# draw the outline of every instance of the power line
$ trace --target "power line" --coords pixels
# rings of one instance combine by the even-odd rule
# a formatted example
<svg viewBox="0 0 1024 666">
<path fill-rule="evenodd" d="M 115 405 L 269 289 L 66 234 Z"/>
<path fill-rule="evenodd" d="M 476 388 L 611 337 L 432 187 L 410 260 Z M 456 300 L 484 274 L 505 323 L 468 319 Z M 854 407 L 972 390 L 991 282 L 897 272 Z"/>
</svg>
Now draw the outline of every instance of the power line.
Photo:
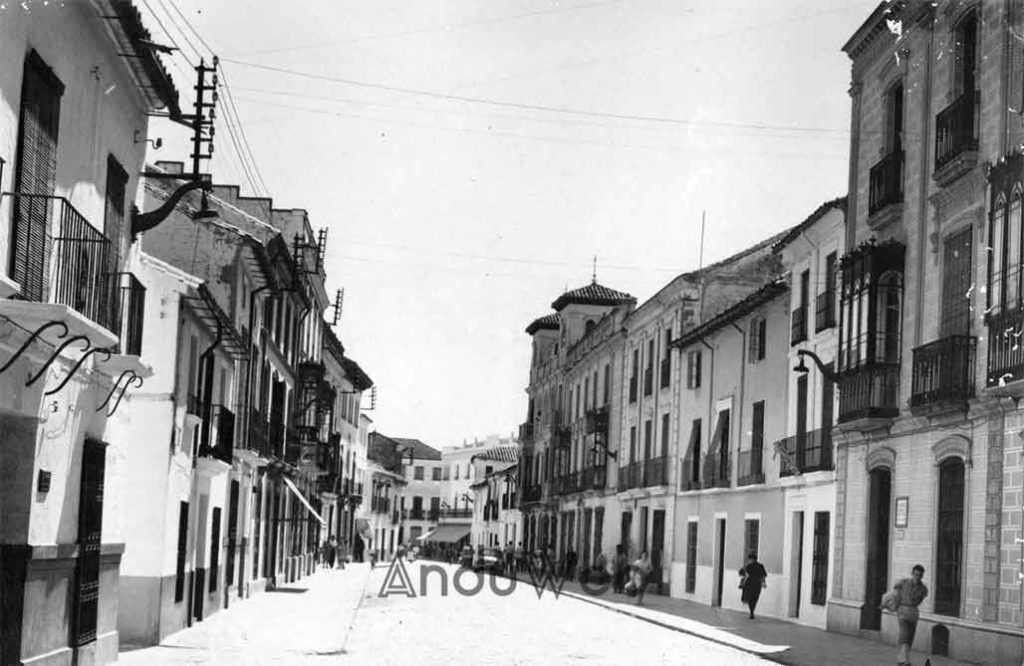
<svg viewBox="0 0 1024 666">
<path fill-rule="evenodd" d="M 167 3 L 173 8 L 176 13 L 204 47 L 208 50 L 211 55 L 215 54 L 214 50 L 203 38 L 200 34 L 191 24 L 180 10 L 174 3 L 173 0 L 167 0 Z M 197 54 L 201 52 L 196 49 Z"/>
<path fill-rule="evenodd" d="M 172 25 L 177 29 L 185 43 L 189 46 L 199 59 L 202 59 L 202 53 L 191 40 L 186 32 L 177 24 L 171 11 L 167 7 L 168 3 L 177 13 L 177 9 L 170 0 L 165 5 L 165 0 L 156 0 L 167 15 Z M 191 66 L 195 66 L 193 62 L 181 51 Z"/>
<path fill-rule="evenodd" d="M 229 108 L 235 119 L 239 132 L 241 135 L 242 143 L 247 153 L 253 170 L 265 194 L 269 197 L 269 190 L 263 178 L 256 161 L 235 104 L 233 95 L 228 83 L 226 73 L 222 67 L 218 67 L 221 74 L 219 85 L 224 89 L 227 102 L 225 106 L 225 111 Z"/>
<path fill-rule="evenodd" d="M 571 12 L 615 4 L 619 4 L 622 0 L 610 0 L 550 10 L 545 10 L 512 15 L 501 16 L 455 24 L 450 24 L 386 33 L 373 34 L 352 38 L 311 43 L 302 43 L 289 46 L 241 52 L 240 55 L 251 55 L 286 52 L 309 49 L 381 39 L 385 39 L 439 31 L 448 31 L 454 28 L 459 28 L 496 23 L 544 15 Z"/>
<path fill-rule="evenodd" d="M 174 46 L 190 65 L 194 67 L 194 65 L 191 61 L 186 53 L 182 50 L 169 31 L 164 25 L 157 13 L 149 3 L 148 0 L 143 0 L 143 3 L 151 15 L 172 45 Z"/>
<path fill-rule="evenodd" d="M 317 80 L 339 83 L 372 89 L 403 93 L 431 98 L 535 111 L 587 117 L 592 117 L 689 126 L 705 126 L 773 131 L 792 131 L 813 133 L 848 134 L 848 129 L 800 126 L 788 126 L 759 123 L 743 123 L 689 119 L 637 114 L 628 114 L 594 111 L 514 102 L 450 94 L 441 92 L 390 85 L 324 75 L 227 58 L 221 60 L 246 67 Z"/>
</svg>

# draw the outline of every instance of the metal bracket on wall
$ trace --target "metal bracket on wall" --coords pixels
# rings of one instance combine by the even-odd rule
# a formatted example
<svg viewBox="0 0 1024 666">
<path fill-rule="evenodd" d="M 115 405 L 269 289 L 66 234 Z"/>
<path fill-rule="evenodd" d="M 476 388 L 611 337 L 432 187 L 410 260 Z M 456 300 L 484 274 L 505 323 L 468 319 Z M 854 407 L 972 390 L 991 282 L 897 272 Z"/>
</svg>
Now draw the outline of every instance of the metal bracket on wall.
<svg viewBox="0 0 1024 666">
<path fill-rule="evenodd" d="M 67 336 L 69 332 L 67 325 L 63 322 L 54 320 L 43 324 L 39 326 L 3 366 L 0 366 L 0 374 L 8 370 L 27 349 L 43 332 L 52 327 L 59 326 L 63 329 L 63 332 L 57 335 L 57 339 L 61 339 Z"/>
<path fill-rule="evenodd" d="M 115 392 L 121 389 L 112 409 L 107 414 L 108 418 L 114 415 L 124 395 L 130 384 L 135 383 L 137 388 L 141 388 L 145 381 L 131 369 L 125 369 L 115 382 L 105 400 L 99 405 L 95 411 L 99 411 L 108 405 Z M 122 386 L 120 382 L 129 376 Z"/>
</svg>

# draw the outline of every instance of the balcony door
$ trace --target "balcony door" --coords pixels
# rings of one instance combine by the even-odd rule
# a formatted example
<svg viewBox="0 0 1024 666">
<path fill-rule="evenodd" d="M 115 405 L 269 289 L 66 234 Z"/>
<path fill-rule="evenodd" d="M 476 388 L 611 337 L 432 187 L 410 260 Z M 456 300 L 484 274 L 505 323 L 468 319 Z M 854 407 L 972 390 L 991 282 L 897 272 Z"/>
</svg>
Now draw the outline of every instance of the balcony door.
<svg viewBox="0 0 1024 666">
<path fill-rule="evenodd" d="M 973 228 L 969 226 L 962 231 L 945 239 L 943 258 L 943 287 L 941 309 L 940 337 L 944 338 L 953 335 L 968 335 L 970 332 L 972 284 L 972 238 Z"/>
<path fill-rule="evenodd" d="M 50 233 L 50 215 L 53 203 L 48 197 L 53 196 L 56 180 L 56 161 L 61 97 L 65 88 L 52 71 L 33 49 L 25 61 L 22 87 L 14 189 L 19 194 L 40 196 L 17 197 L 14 201 L 14 209 L 9 274 L 22 288 L 21 294 L 27 299 L 36 301 L 46 300 Z"/>
</svg>

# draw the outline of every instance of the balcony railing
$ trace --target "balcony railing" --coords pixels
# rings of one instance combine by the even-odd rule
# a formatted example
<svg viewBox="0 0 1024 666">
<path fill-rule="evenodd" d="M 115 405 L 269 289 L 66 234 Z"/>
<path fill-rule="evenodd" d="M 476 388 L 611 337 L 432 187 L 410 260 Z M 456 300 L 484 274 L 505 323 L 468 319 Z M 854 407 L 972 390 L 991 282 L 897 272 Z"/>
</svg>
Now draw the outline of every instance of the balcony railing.
<svg viewBox="0 0 1024 666">
<path fill-rule="evenodd" d="M 787 453 L 789 457 L 783 455 L 780 467 L 780 476 L 790 476 L 797 472 L 802 474 L 811 472 L 833 470 L 833 444 L 831 434 L 831 428 L 824 428 L 807 433 L 803 436 L 794 435 L 779 441 L 775 446 L 777 451 Z"/>
<path fill-rule="evenodd" d="M 702 485 L 703 488 L 728 488 L 731 484 L 731 462 L 727 451 L 720 450 L 706 456 L 704 462 Z"/>
<path fill-rule="evenodd" d="M 577 473 L 573 472 L 556 477 L 555 482 L 555 495 L 567 495 L 576 492 L 578 477 Z"/>
<path fill-rule="evenodd" d="M 650 396 L 653 392 L 653 368 L 649 367 L 644 370 L 643 382 L 644 396 Z"/>
<path fill-rule="evenodd" d="M 807 324 L 808 310 L 806 307 L 800 307 L 792 311 L 791 328 L 791 345 L 807 340 L 808 330 Z"/>
<path fill-rule="evenodd" d="M 132 273 L 114 273 L 112 277 L 115 291 L 114 301 L 116 310 L 113 332 L 117 333 L 120 341 L 119 350 L 122 354 L 138 356 L 141 354 L 144 318 L 145 295 L 146 289 Z"/>
<path fill-rule="evenodd" d="M 209 410 L 209 421 L 200 425 L 201 433 L 200 456 L 216 458 L 231 465 L 233 455 L 235 415 L 227 407 L 220 405 L 212 405 Z M 202 407 L 200 407 L 200 416 L 206 420 Z"/>
<path fill-rule="evenodd" d="M 239 445 L 244 445 L 247 449 L 265 457 L 269 457 L 269 453 L 267 433 L 267 424 L 263 415 L 260 411 L 254 408 L 250 408 L 248 423 L 248 435 L 243 442 L 239 440 Z"/>
<path fill-rule="evenodd" d="M 571 446 L 572 430 L 567 426 L 555 426 L 552 431 L 553 443 L 555 448 L 567 448 Z"/>
<path fill-rule="evenodd" d="M 827 290 L 818 294 L 816 300 L 815 329 L 815 333 L 834 327 L 836 323 L 835 310 L 835 293 L 831 290 Z"/>
<path fill-rule="evenodd" d="M 29 301 L 57 303 L 71 307 L 85 317 L 115 333 L 120 334 L 121 313 L 119 308 L 120 282 L 113 279 L 120 274 L 110 272 L 113 267 L 112 242 L 82 216 L 66 198 L 47 195 L 15 193 L 6 193 L 12 200 L 14 226 L 28 251 L 20 251 L 16 248 L 9 275 L 21 286 L 21 297 Z M 47 237 L 54 227 L 54 217 L 58 234 L 48 241 Z"/>
<path fill-rule="evenodd" d="M 681 466 L 681 471 L 680 490 L 686 491 L 689 490 L 700 490 L 701 484 L 699 472 L 699 468 L 696 461 L 692 459 L 684 459 Z"/>
<path fill-rule="evenodd" d="M 892 152 L 881 159 L 876 165 L 871 168 L 869 178 L 869 203 L 868 214 L 872 215 L 880 211 L 889 205 L 903 202 L 904 156 L 903 150 Z"/>
<path fill-rule="evenodd" d="M 522 497 L 522 503 L 536 502 L 541 499 L 541 487 L 538 483 L 533 485 L 523 488 Z"/>
<path fill-rule="evenodd" d="M 892 418 L 899 415 L 899 406 L 898 402 L 900 365 L 896 363 L 874 363 L 843 374 L 842 387 L 839 393 L 839 408 L 838 421 L 842 423 L 862 418 Z"/>
<path fill-rule="evenodd" d="M 738 477 L 737 486 L 743 486 L 764 483 L 763 462 L 763 448 L 755 448 L 750 450 L 740 451 L 738 457 Z"/>
<path fill-rule="evenodd" d="M 910 401 L 912 407 L 941 403 L 964 403 L 975 395 L 974 364 L 976 348 L 976 337 L 964 335 L 953 335 L 914 349 L 913 356 L 912 391 Z"/>
<path fill-rule="evenodd" d="M 1024 378 L 1024 346 L 1021 342 L 1021 338 L 1016 334 L 1021 320 L 1024 315 L 1024 309 L 1015 309 L 996 313 L 987 317 L 988 336 L 987 386 L 998 386 Z"/>
<path fill-rule="evenodd" d="M 371 498 L 371 511 L 375 513 L 381 513 L 386 514 L 390 512 L 390 502 L 389 498 L 379 496 Z"/>
<path fill-rule="evenodd" d="M 670 384 L 671 368 L 671 360 L 669 356 L 667 356 L 660 361 L 660 389 L 668 388 Z"/>
<path fill-rule="evenodd" d="M 586 411 L 585 430 L 586 434 L 607 434 L 609 425 L 609 416 L 607 407 L 602 407 L 594 410 L 590 410 Z"/>
<path fill-rule="evenodd" d="M 436 522 L 439 520 L 440 512 L 440 508 L 431 508 L 428 513 L 427 520 L 432 522 Z"/>
<path fill-rule="evenodd" d="M 648 459 L 642 462 L 643 470 L 643 486 L 647 487 L 667 485 L 668 460 L 668 456 Z"/>
<path fill-rule="evenodd" d="M 978 115 L 979 97 L 975 91 L 971 90 L 964 93 L 938 114 L 936 118 L 936 135 L 935 170 L 939 169 L 960 155 L 978 149 Z"/>
<path fill-rule="evenodd" d="M 415 508 L 415 507 L 410 510 L 409 514 L 409 518 L 413 520 L 424 520 L 424 510 L 421 508 Z"/>
<path fill-rule="evenodd" d="M 532 441 L 534 437 L 534 422 L 526 422 L 519 425 L 519 440 L 522 442 Z"/>
</svg>

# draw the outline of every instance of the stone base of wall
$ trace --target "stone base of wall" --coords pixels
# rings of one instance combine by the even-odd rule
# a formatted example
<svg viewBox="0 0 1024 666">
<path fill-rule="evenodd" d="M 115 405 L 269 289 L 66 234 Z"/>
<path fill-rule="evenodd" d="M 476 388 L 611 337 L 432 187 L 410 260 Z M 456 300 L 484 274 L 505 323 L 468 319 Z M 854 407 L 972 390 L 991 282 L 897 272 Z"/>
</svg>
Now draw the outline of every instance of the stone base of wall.
<svg viewBox="0 0 1024 666">
<path fill-rule="evenodd" d="M 1009 664 L 1022 662 L 1022 632 L 1020 628 L 966 621 L 962 619 L 922 613 L 918 624 L 913 649 L 933 655 L 941 646 L 941 634 L 947 635 L 948 656 L 960 660 L 982 664 Z M 835 599 L 829 601 L 827 629 L 831 631 L 871 639 L 895 646 L 898 638 L 898 622 L 895 615 L 887 612 L 883 613 L 881 631 L 860 630 L 860 615 L 861 603 Z"/>
</svg>

